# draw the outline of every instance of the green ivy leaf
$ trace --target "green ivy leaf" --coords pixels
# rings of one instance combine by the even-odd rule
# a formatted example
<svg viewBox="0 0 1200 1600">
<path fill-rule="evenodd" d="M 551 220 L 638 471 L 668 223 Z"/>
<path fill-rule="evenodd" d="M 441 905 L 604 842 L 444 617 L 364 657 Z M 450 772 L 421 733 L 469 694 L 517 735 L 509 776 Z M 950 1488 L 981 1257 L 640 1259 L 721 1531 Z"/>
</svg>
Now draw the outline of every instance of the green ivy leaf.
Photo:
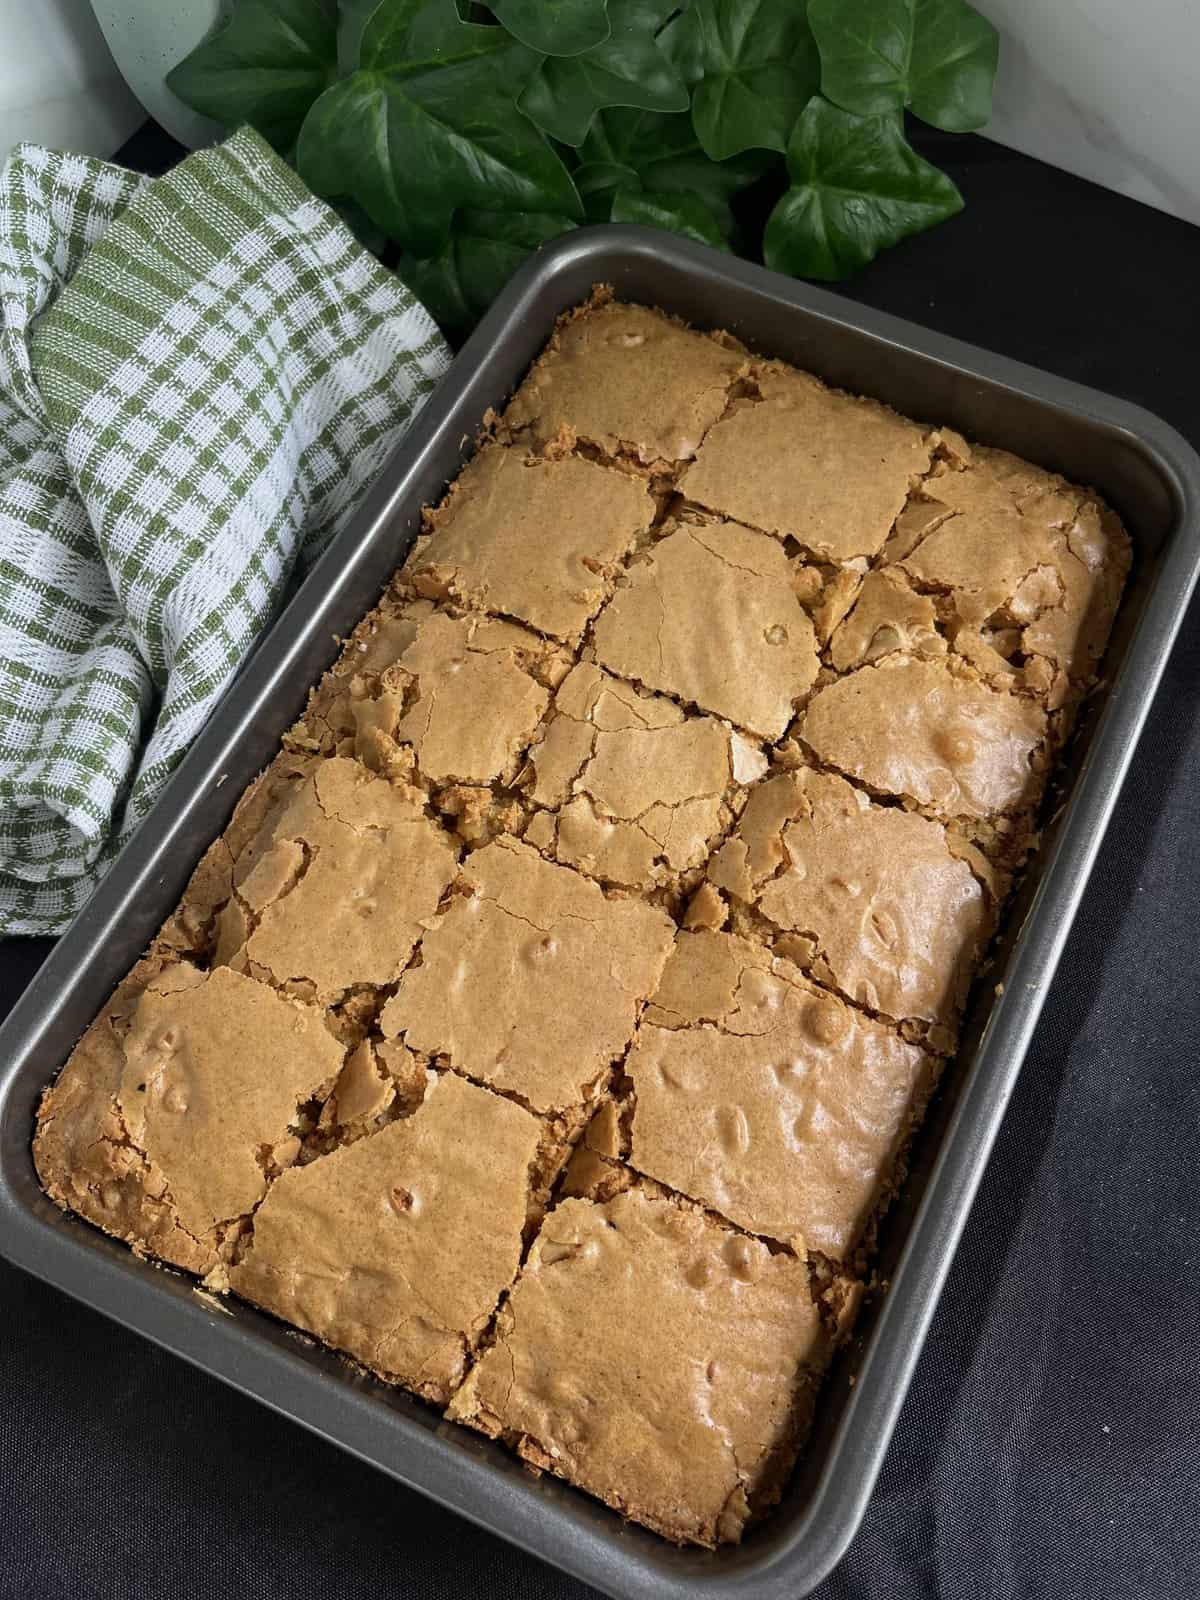
<svg viewBox="0 0 1200 1600">
<path fill-rule="evenodd" d="M 333 207 L 346 225 L 364 247 L 373 255 L 381 256 L 388 245 L 386 237 L 363 210 L 352 200 L 344 199 L 333 203 Z"/>
<path fill-rule="evenodd" d="M 338 17 L 337 30 L 337 56 L 339 72 L 347 76 L 360 66 L 362 38 L 367 24 L 375 12 L 380 9 L 381 0 L 337 0 Z"/>
<path fill-rule="evenodd" d="M 608 110 L 599 114 L 581 150 L 582 163 L 574 175 L 589 217 L 596 221 L 609 219 L 611 195 L 618 189 L 639 189 L 650 195 L 685 192 L 695 196 L 711 214 L 723 238 L 733 238 L 735 228 L 730 203 L 733 196 L 760 177 L 774 158 L 763 152 L 747 152 L 720 163 L 711 161 L 701 148 L 689 115 L 664 116 L 640 111 Z"/>
<path fill-rule="evenodd" d="M 606 0 L 489 0 L 490 9 L 508 31 L 522 43 L 545 55 L 571 57 L 590 49 L 608 38 L 610 29 Z"/>
<path fill-rule="evenodd" d="M 325 91 L 306 117 L 296 151 L 301 177 L 325 197 L 352 196 L 384 232 L 420 257 L 434 254 L 448 237 L 456 207 L 580 216 L 580 202 L 568 171 L 538 131 L 516 107 L 513 97 L 530 72 L 533 59 L 500 28 L 461 22 L 453 0 L 383 0 L 362 31 L 361 68 Z"/>
<path fill-rule="evenodd" d="M 812 100 L 798 121 L 786 154 L 793 186 L 781 197 L 768 221 L 763 242 L 766 265 L 795 276 L 828 279 L 842 278 L 869 262 L 880 251 L 957 213 L 964 202 L 950 178 L 918 156 L 906 142 L 898 116 L 859 117 L 843 111 L 818 96 Z"/>
<path fill-rule="evenodd" d="M 576 226 L 569 218 L 549 215 L 501 213 L 467 209 L 457 215 L 451 237 L 436 256 L 428 261 L 405 255 L 397 264 L 397 271 L 430 312 L 443 331 L 460 333 L 470 328 L 496 296 L 530 250 Z"/>
<path fill-rule="evenodd" d="M 685 80 L 693 82 L 692 117 L 701 146 L 710 159 L 721 160 L 755 147 L 783 152 L 796 118 L 818 87 L 820 66 L 816 47 L 802 5 L 776 0 L 691 0 L 688 9 L 665 31 L 664 42 Z"/>
<path fill-rule="evenodd" d="M 916 0 L 916 25 L 911 70 L 911 93 L 908 102 L 917 117 L 945 131 L 960 132 L 981 128 L 991 119 L 992 91 L 999 60 L 999 34 L 991 22 L 961 0 Z"/>
<path fill-rule="evenodd" d="M 641 189 L 620 188 L 613 194 L 610 217 L 613 222 L 637 223 L 661 228 L 719 248 L 728 248 L 720 228 L 703 201 L 686 191 L 647 193 Z"/>
<path fill-rule="evenodd" d="M 573 175 L 584 206 L 585 214 L 589 221 L 600 222 L 610 220 L 612 199 L 616 190 L 622 187 L 635 188 L 640 186 L 639 174 L 631 168 L 615 163 L 596 161 L 580 165 Z"/>
<path fill-rule="evenodd" d="M 320 0 L 239 0 L 227 24 L 204 41 L 168 73 L 166 83 L 178 97 L 195 110 L 231 128 L 248 121 L 281 152 L 293 145 L 308 109 L 336 76 L 336 29 L 331 7 Z"/>
<path fill-rule="evenodd" d="M 660 33 L 658 43 L 686 85 L 692 87 L 701 79 L 704 69 L 704 43 L 694 7 L 687 4 Z"/>
<path fill-rule="evenodd" d="M 863 115 L 882 114 L 908 105 L 918 117 L 945 131 L 960 132 L 981 128 L 990 118 L 992 87 L 998 63 L 998 34 L 990 22 L 962 0 L 862 0 L 851 6 L 843 0 L 809 0 L 809 19 L 820 50 L 822 93 L 844 109 Z"/>
<path fill-rule="evenodd" d="M 586 51 L 571 57 L 546 57 L 521 96 L 520 106 L 546 133 L 570 146 L 582 144 L 596 111 L 608 106 L 637 107 L 663 112 L 686 111 L 689 101 L 687 87 L 656 41 L 655 34 L 673 8 L 671 0 L 609 0 L 610 38 Z"/>
</svg>

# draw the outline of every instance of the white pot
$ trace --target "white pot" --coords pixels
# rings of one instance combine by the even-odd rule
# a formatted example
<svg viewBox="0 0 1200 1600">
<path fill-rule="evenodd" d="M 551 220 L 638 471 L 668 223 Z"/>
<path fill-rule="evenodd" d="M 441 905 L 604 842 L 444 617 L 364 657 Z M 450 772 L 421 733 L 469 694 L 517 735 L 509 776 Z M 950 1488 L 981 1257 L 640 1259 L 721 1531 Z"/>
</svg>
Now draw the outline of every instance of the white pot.
<svg viewBox="0 0 1200 1600">
<path fill-rule="evenodd" d="M 166 73 L 196 46 L 231 9 L 230 0 L 92 0 L 93 8 L 110 49 L 126 81 L 148 114 L 182 143 L 193 149 L 219 138 L 224 130 L 216 123 L 193 112 L 170 91 L 165 82 Z"/>
<path fill-rule="evenodd" d="M 144 119 L 144 113 L 120 76 L 86 0 L 0 0 L 0 164 L 17 142 L 27 140 L 109 158 Z"/>
</svg>

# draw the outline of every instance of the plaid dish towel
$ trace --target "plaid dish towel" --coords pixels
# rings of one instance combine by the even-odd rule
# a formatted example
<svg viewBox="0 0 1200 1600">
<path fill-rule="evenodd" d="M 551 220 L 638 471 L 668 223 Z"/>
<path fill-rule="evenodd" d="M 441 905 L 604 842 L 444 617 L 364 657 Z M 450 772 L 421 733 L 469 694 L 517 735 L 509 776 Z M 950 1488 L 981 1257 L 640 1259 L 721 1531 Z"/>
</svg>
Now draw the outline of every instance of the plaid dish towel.
<svg viewBox="0 0 1200 1600">
<path fill-rule="evenodd" d="M 312 560 L 344 523 L 448 361 L 446 346 L 425 311 L 252 131 L 244 131 L 153 181 L 90 159 L 19 145 L 0 174 L 0 933 L 57 933 L 86 900 L 118 849 L 141 820 L 278 603 L 295 568 Z"/>
</svg>

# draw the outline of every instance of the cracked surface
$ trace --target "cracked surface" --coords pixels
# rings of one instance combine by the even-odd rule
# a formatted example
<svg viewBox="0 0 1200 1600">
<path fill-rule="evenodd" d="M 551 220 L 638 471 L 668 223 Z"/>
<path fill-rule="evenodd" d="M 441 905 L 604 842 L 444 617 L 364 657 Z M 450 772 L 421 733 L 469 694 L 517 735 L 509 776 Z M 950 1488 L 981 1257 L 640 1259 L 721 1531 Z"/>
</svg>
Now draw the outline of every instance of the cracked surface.
<svg viewBox="0 0 1200 1600">
<path fill-rule="evenodd" d="M 207 975 L 189 965 L 142 963 L 90 1031 L 41 1107 L 35 1155 L 44 1178 L 89 1219 L 179 1265 L 205 1273 L 219 1261 L 227 1234 L 254 1210 L 267 1191 L 269 1171 L 294 1159 L 300 1146 L 289 1134 L 302 1103 L 328 1090 L 342 1066 L 344 1051 L 324 1027 L 321 1013 L 225 968 Z"/>
<path fill-rule="evenodd" d="M 865 783 L 876 792 L 905 799 L 942 817 L 986 818 L 996 812 L 1015 813 L 1035 802 L 1045 776 L 1037 764 L 1047 732 L 1046 713 L 1031 700 L 993 689 L 964 666 L 897 655 L 853 671 L 816 691 L 797 724 L 798 735 L 820 762 Z"/>
<path fill-rule="evenodd" d="M 575 667 L 558 690 L 543 737 L 530 751 L 532 777 L 528 798 L 539 808 L 525 836 L 561 863 L 613 884 L 649 888 L 675 881 L 679 874 L 702 865 L 739 810 L 748 785 L 767 769 L 762 749 L 726 724 L 708 716 L 687 716 L 673 701 L 638 690 L 586 661 Z"/>
<path fill-rule="evenodd" d="M 1130 565 L 1130 541 L 1115 517 L 1084 492 L 1001 451 L 972 449 L 960 440 L 955 456 L 938 462 L 907 511 L 908 523 L 884 553 L 912 591 L 936 597 L 946 636 L 979 670 L 1003 686 L 1026 689 L 1056 709 L 1092 682 Z"/>
<path fill-rule="evenodd" d="M 223 834 L 209 846 L 192 874 L 180 902 L 164 923 L 154 943 L 158 951 L 201 961 L 209 956 L 215 936 L 217 915 L 233 894 L 234 862 L 262 831 L 265 821 L 285 803 L 288 795 L 303 781 L 309 770 L 309 762 L 303 754 L 284 748 L 243 793 Z"/>
<path fill-rule="evenodd" d="M 847 1336 L 865 1291 L 876 1233 L 1017 868 L 1036 845 L 1043 788 L 1080 703 L 1092 690 L 1130 559 L 1129 538 L 1092 491 L 1014 457 L 923 425 L 598 289 L 559 328 L 502 418 L 487 414 L 478 448 L 375 607 L 357 626 L 268 769 L 250 785 L 145 956 L 110 999 L 41 1103 L 33 1157 L 49 1196 L 145 1253 L 239 1292 L 601 1497 L 672 1540 L 731 1540 L 778 1495 L 830 1350 Z"/>
<path fill-rule="evenodd" d="M 712 884 L 758 909 L 776 930 L 801 936 L 789 941 L 788 953 L 815 978 L 868 1009 L 894 1020 L 920 1019 L 952 1036 L 992 921 L 993 896 L 940 824 L 897 808 L 878 805 L 841 778 L 804 769 L 773 776 L 755 789 L 731 838 L 716 853 L 707 872 Z"/>
<path fill-rule="evenodd" d="M 413 1114 L 317 1161 L 281 1174 L 257 1214 L 253 1239 L 241 1263 L 230 1269 L 230 1284 L 246 1298 L 353 1356 L 387 1379 L 401 1382 L 427 1397 L 444 1403 L 464 1373 L 466 1362 L 518 1267 L 533 1167 L 542 1130 L 538 1120 L 511 1102 L 449 1074 L 434 1077 Z"/>
<path fill-rule="evenodd" d="M 674 925 L 662 911 L 633 899 L 607 899 L 599 887 L 570 869 L 544 862 L 532 848 L 511 839 L 500 839 L 467 858 L 462 871 L 461 889 L 423 941 L 421 965 L 409 968 L 382 1014 L 382 1031 L 474 1078 L 520 1097 L 539 1113 L 564 1113 L 590 1100 L 632 1035 L 640 1005 L 653 990 L 671 947 Z"/>
<path fill-rule="evenodd" d="M 41 1102 L 32 1151 L 41 1183 L 55 1202 L 142 1251 L 202 1275 L 216 1261 L 216 1247 L 206 1248 L 179 1226 L 173 1209 L 162 1193 L 151 1193 L 144 1156 L 132 1145 L 120 1116 L 117 1097 L 125 1068 L 123 1035 L 142 992 L 174 962 L 153 955 L 140 962 L 121 983 L 73 1051 L 67 1063 Z"/>
<path fill-rule="evenodd" d="M 402 709 L 411 675 L 396 670 L 404 654 L 415 641 L 422 625 L 436 614 L 433 601 L 411 600 L 399 602 L 388 596 L 360 622 L 342 648 L 341 653 L 310 694 L 304 715 L 286 737 L 290 747 L 302 755 L 307 752 L 358 754 L 359 720 L 353 707 L 356 700 L 377 698 L 384 690 L 391 692 Z"/>
<path fill-rule="evenodd" d="M 826 1359 L 826 1341 L 804 1263 L 714 1224 L 694 1209 L 632 1189 L 603 1204 L 567 1199 L 548 1215 L 517 1284 L 497 1319 L 497 1336 L 452 1402 L 449 1414 L 493 1435 L 513 1437 L 527 1460 L 577 1484 L 668 1538 L 710 1545 L 739 1537 L 749 1516 L 777 1496 L 811 1406 L 812 1381 Z"/>
<path fill-rule="evenodd" d="M 343 1068 L 322 1107 L 315 1128 L 308 1131 L 297 1159 L 299 1165 L 366 1137 L 402 1116 L 409 1116 L 422 1102 L 428 1081 L 426 1064 L 398 1041 L 385 1041 L 368 1034 L 349 1047 Z"/>
<path fill-rule="evenodd" d="M 815 682 L 818 664 L 814 626 L 795 595 L 789 562 L 778 542 L 733 523 L 678 523 L 638 559 L 594 624 L 596 659 L 611 671 L 727 719 L 759 737 L 774 740 L 783 734 L 797 701 Z"/>
<path fill-rule="evenodd" d="M 216 958 L 329 1005 L 354 985 L 385 986 L 396 981 L 457 867 L 457 851 L 445 832 L 429 819 L 412 796 L 349 759 L 336 757 L 315 763 L 281 809 L 241 853 L 234 868 L 235 896 L 219 916 Z"/>
<path fill-rule="evenodd" d="M 328 674 L 312 697 L 303 723 L 291 731 L 292 740 L 326 752 L 354 756 L 372 770 L 401 782 L 411 777 L 436 791 L 448 785 L 482 785 L 511 782 L 550 699 L 552 687 L 570 667 L 570 655 L 521 625 L 471 613 L 455 616 L 436 610 L 430 601 L 416 601 L 395 609 L 382 607 L 377 629 L 363 640 L 354 640 L 341 660 L 347 665 Z"/>
<path fill-rule="evenodd" d="M 795 539 L 807 550 L 838 563 L 879 553 L 905 501 L 911 485 L 929 467 L 930 451 L 920 428 L 878 404 L 831 390 L 812 377 L 774 362 L 755 368 L 754 378 L 762 399 L 738 401 L 729 416 L 715 424 L 679 484 L 687 499 L 755 528 Z"/>
<path fill-rule="evenodd" d="M 427 514 L 428 536 L 419 542 L 408 564 L 412 583 L 419 595 L 503 614 L 558 640 L 575 640 L 607 596 L 616 567 L 654 516 L 654 501 L 642 481 L 575 456 L 527 457 L 519 449 L 486 443 L 462 473 L 439 509 Z"/>
<path fill-rule="evenodd" d="M 793 562 L 792 578 L 795 591 L 812 622 L 817 642 L 823 651 L 828 644 L 831 636 L 859 595 L 868 571 L 867 558 L 854 558 L 843 566 L 803 556 Z"/>
<path fill-rule="evenodd" d="M 949 647 L 939 628 L 934 600 L 913 590 L 900 570 L 884 568 L 867 574 L 851 610 L 832 635 L 828 659 L 837 672 L 844 673 L 858 666 L 871 664 L 892 653 L 924 657 L 944 655 Z"/>
<path fill-rule="evenodd" d="M 637 1169 L 714 1210 L 749 1232 L 840 1259 L 852 1254 L 890 1178 L 892 1165 L 932 1085 L 936 1064 L 921 1050 L 809 981 L 790 963 L 731 933 L 682 933 L 623 1070 L 631 1085 L 629 1162 Z"/>
<path fill-rule="evenodd" d="M 504 416 L 504 426 L 540 445 L 557 440 L 564 432 L 592 444 L 611 456 L 626 454 L 646 466 L 691 458 L 705 433 L 724 411 L 728 389 L 748 364 L 744 353 L 735 344 L 694 332 L 646 308 L 595 301 L 562 320 L 551 343 L 518 392 Z"/>
</svg>

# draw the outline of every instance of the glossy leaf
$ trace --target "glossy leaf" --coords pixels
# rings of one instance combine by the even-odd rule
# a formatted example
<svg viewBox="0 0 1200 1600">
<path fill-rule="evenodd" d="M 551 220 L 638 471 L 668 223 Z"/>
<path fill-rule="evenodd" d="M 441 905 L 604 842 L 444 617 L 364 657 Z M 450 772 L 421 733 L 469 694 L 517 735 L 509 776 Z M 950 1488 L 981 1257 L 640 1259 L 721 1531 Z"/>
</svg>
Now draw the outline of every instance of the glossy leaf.
<svg viewBox="0 0 1200 1600">
<path fill-rule="evenodd" d="M 916 116 L 945 131 L 960 132 L 981 128 L 991 119 L 992 91 L 999 58 L 999 35 L 991 22 L 961 0 L 916 0 L 916 24 L 910 74 L 911 90 L 908 103 Z"/>
<path fill-rule="evenodd" d="M 686 111 L 689 101 L 686 84 L 656 42 L 656 33 L 673 8 L 670 0 L 609 0 L 610 35 L 607 40 L 573 57 L 546 57 L 521 97 L 520 106 L 546 133 L 572 147 L 582 144 L 596 112 L 605 107 L 637 107 L 660 112 Z"/>
<path fill-rule="evenodd" d="M 704 45 L 694 8 L 688 4 L 663 29 L 659 36 L 659 45 L 687 86 L 692 87 L 702 77 L 704 68 Z"/>
<path fill-rule="evenodd" d="M 333 207 L 346 225 L 364 247 L 374 255 L 381 256 L 387 247 L 387 238 L 359 205 L 349 198 L 333 202 Z"/>
<path fill-rule="evenodd" d="M 731 198 L 760 177 L 775 158 L 763 152 L 748 152 L 719 163 L 711 161 L 702 151 L 689 115 L 661 116 L 638 111 L 608 110 L 598 116 L 581 150 L 582 163 L 574 175 L 589 216 L 598 221 L 608 217 L 608 198 L 618 189 L 640 188 L 648 194 L 690 193 L 703 203 L 725 239 L 734 236 Z"/>
<path fill-rule="evenodd" d="M 228 22 L 203 42 L 167 74 L 167 85 L 190 107 L 230 128 L 249 122 L 280 151 L 287 151 L 293 145 L 309 108 L 336 76 L 336 29 L 331 7 L 320 0 L 239 0 Z"/>
<path fill-rule="evenodd" d="M 434 254 L 449 236 L 452 214 L 457 207 L 579 216 L 581 207 L 569 173 L 539 132 L 517 108 L 513 97 L 532 69 L 532 57 L 498 28 L 461 22 L 453 0 L 428 0 L 416 7 L 408 0 L 384 0 L 362 31 L 360 70 L 330 87 L 313 106 L 303 126 L 297 148 L 299 172 L 316 191 L 330 198 L 352 196 L 386 233 L 420 257 Z"/>
<path fill-rule="evenodd" d="M 597 160 L 581 164 L 574 172 L 573 176 L 588 216 L 593 220 L 607 220 L 611 206 L 612 195 L 619 187 L 640 187 L 639 174 L 632 168 L 616 162 Z M 589 201 L 596 197 L 601 197 L 603 206 L 594 213 Z"/>
<path fill-rule="evenodd" d="M 530 213 L 516 214 L 466 210 L 456 216 L 453 233 L 440 252 L 428 261 L 405 255 L 397 265 L 397 271 L 430 312 L 443 331 L 460 333 L 470 328 L 496 296 L 531 249 L 575 226 L 569 218 Z"/>
<path fill-rule="evenodd" d="M 339 72 L 346 76 L 360 66 L 362 40 L 367 25 L 376 13 L 385 9 L 395 14 L 398 10 L 412 12 L 419 7 L 421 0 L 411 0 L 406 6 L 385 5 L 385 0 L 337 0 L 338 21 L 337 26 L 337 55 Z"/>
<path fill-rule="evenodd" d="M 691 0 L 687 10 L 664 32 L 664 45 L 686 80 L 694 83 L 691 114 L 701 146 L 710 159 L 721 160 L 755 148 L 784 151 L 795 120 L 819 85 L 819 58 L 802 4 L 776 0 Z"/>
<path fill-rule="evenodd" d="M 951 216 L 962 208 L 962 197 L 950 179 L 916 154 L 906 142 L 898 116 L 858 117 L 816 97 L 799 119 L 787 152 L 792 185 L 777 204 L 768 221 L 764 239 L 765 264 L 795 276 L 837 280 L 866 264 L 880 251 Z"/>
<path fill-rule="evenodd" d="M 613 222 L 637 223 L 662 228 L 719 248 L 728 248 L 721 230 L 712 214 L 698 197 L 685 191 L 648 193 L 640 189 L 620 188 L 613 195 L 610 217 Z"/>
<path fill-rule="evenodd" d="M 843 108 L 862 115 L 882 114 L 909 106 L 919 118 L 947 131 L 958 132 L 981 128 L 990 118 L 992 88 L 998 61 L 998 35 L 992 24 L 963 0 L 839 0 L 810 0 L 809 17 L 821 57 L 821 84 L 823 95 Z"/>
<path fill-rule="evenodd" d="M 522 43 L 543 54 L 568 57 L 582 53 L 600 43 L 609 36 L 610 27 L 605 0 L 489 0 L 490 9 L 509 32 Z"/>
</svg>

